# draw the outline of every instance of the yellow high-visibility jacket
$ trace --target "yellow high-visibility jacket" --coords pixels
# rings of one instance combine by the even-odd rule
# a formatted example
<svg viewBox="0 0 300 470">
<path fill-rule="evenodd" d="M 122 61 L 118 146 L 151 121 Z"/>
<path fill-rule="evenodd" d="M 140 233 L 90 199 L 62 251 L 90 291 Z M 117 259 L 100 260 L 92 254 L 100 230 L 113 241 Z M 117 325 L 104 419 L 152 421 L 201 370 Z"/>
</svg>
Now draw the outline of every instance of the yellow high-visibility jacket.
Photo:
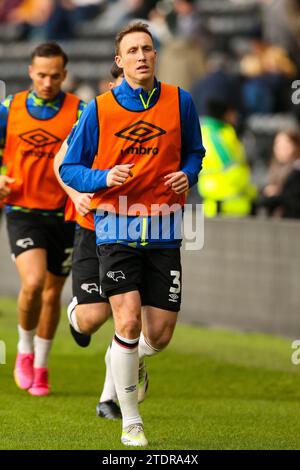
<svg viewBox="0 0 300 470">
<path fill-rule="evenodd" d="M 222 121 L 209 117 L 201 118 L 201 128 L 204 147 L 206 148 L 206 155 L 203 161 L 203 167 L 199 176 L 198 189 L 204 204 L 204 215 L 207 217 L 213 217 L 219 214 L 226 216 L 240 217 L 248 215 L 251 211 L 253 198 L 254 200 L 256 196 L 256 189 L 251 182 L 251 174 L 249 166 L 247 162 L 243 145 L 239 140 L 233 126 Z"/>
</svg>

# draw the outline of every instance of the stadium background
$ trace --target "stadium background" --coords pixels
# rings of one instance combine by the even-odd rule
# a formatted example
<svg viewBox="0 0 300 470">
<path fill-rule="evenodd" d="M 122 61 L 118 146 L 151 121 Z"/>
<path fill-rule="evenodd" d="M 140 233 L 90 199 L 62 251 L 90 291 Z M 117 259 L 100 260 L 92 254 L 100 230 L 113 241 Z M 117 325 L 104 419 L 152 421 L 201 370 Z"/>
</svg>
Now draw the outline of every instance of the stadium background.
<svg viewBox="0 0 300 470">
<path fill-rule="evenodd" d="M 186 375 L 186 384 L 192 379 L 194 387 L 188 403 L 200 412 L 191 424 L 193 432 L 190 441 L 181 434 L 172 446 L 160 448 L 299 448 L 300 440 L 295 437 L 299 412 L 296 405 L 299 400 L 299 369 L 291 363 L 291 341 L 300 338 L 299 291 L 299 221 L 268 220 L 263 211 L 256 217 L 238 220 L 206 220 L 204 246 L 200 252 L 183 252 L 184 290 L 181 321 L 198 327 L 180 327 L 165 361 L 170 360 L 170 376 L 174 357 L 178 359 L 177 373 Z M 0 5 L 0 79 L 6 82 L 7 94 L 14 93 L 29 86 L 27 67 L 31 51 L 37 42 L 53 39 L 58 41 L 70 55 L 69 76 L 66 87 L 88 101 L 105 88 L 113 58 L 113 40 L 115 33 L 121 25 L 135 18 L 150 21 L 159 53 L 158 78 L 181 86 L 191 91 L 200 115 L 204 113 L 200 83 L 207 79 L 205 93 L 227 94 L 226 82 L 228 78 L 237 84 L 236 93 L 231 97 L 239 112 L 238 132 L 245 146 L 254 181 L 260 187 L 264 185 L 275 133 L 286 128 L 298 128 L 299 106 L 292 98 L 295 91 L 292 84 L 299 77 L 300 59 L 300 6 L 298 0 L 205 0 L 119 1 L 4 1 Z M 14 303 L 4 298 L 9 297 L 15 299 L 18 291 L 18 279 L 10 259 L 3 220 L 0 232 L 0 296 L 0 339 L 7 340 L 7 366 L 0 366 L 0 374 L 4 374 L 0 392 L 4 392 L 2 403 L 10 406 L 9 395 L 19 397 L 10 377 L 14 356 Z M 280 57 L 276 54 L 270 59 L 267 84 L 270 97 L 269 103 L 254 102 L 252 109 L 245 100 L 244 85 L 251 77 L 243 59 L 265 42 L 284 51 Z M 88 442 L 81 446 L 69 440 L 61 443 L 58 431 L 53 441 L 31 438 L 31 448 L 87 448 Z M 27 448 L 20 431 L 13 429 L 10 416 L 5 417 L 12 436 L 2 440 L 4 448 Z M 66 330 L 66 321 L 63 317 L 54 355 L 58 368 L 67 349 L 62 339 Z M 174 402 L 166 401 L 175 411 L 170 413 L 170 428 L 185 394 L 178 383 L 174 381 Z M 249 421 L 242 419 L 231 439 L 224 437 L 245 412 L 233 401 L 241 398 L 244 392 Z M 73 354 L 79 366 L 86 367 L 86 357 L 76 350 L 70 339 L 68 354 Z M 159 387 L 165 372 L 156 360 L 153 372 L 155 384 Z M 79 384 L 76 390 L 82 401 L 85 391 L 89 399 L 87 409 L 94 406 L 92 392 Z M 210 407 L 207 398 L 216 388 L 222 410 Z M 19 399 L 18 411 L 25 405 L 23 421 L 27 413 L 36 424 L 31 408 L 32 402 Z M 208 409 L 211 426 L 198 428 Z M 278 431 L 273 435 L 264 433 L 269 423 Z M 64 303 L 70 298 L 70 282 L 64 292 Z M 190 202 L 198 202 L 198 196 L 194 191 L 190 197 Z M 217 74 L 219 82 L 209 81 L 210 74 Z M 95 345 L 90 355 L 98 353 L 102 346 Z M 198 328 L 202 326 L 234 329 L 230 330 Z M 253 332 L 278 335 L 282 337 L 261 336 Z M 94 364 L 88 374 L 99 374 Z M 212 380 L 209 384 L 202 379 L 204 375 Z M 76 370 L 72 370 L 72 380 L 76 380 Z M 229 416 L 236 407 L 231 423 Z M 267 421 L 262 420 L 265 409 Z M 229 396 L 233 403 L 225 403 Z M 90 446 L 97 448 L 97 441 Z M 96 390 L 98 381 L 92 388 Z"/>
</svg>

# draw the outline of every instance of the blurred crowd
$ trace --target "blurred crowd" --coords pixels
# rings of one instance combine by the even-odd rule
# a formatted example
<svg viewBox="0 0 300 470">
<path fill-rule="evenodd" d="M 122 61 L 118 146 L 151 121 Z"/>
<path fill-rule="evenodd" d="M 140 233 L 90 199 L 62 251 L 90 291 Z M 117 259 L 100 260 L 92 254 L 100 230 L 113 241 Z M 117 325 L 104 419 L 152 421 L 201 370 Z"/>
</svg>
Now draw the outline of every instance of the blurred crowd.
<svg viewBox="0 0 300 470">
<path fill-rule="evenodd" d="M 67 40 L 73 38 L 77 27 L 81 22 L 90 20 L 96 15 L 100 14 L 106 0 L 2 0 L 0 3 L 0 23 L 3 22 L 22 25 L 21 35 L 22 39 L 55 40 Z"/>
<path fill-rule="evenodd" d="M 116 30 L 125 23 L 135 19 L 142 19 L 149 23 L 159 54 L 157 74 L 160 80 L 179 86 L 191 92 L 199 114 L 203 130 L 204 145 L 207 149 L 207 159 L 199 181 L 196 201 L 199 195 L 204 202 L 206 216 L 225 215 L 242 216 L 256 213 L 262 209 L 268 216 L 293 217 L 300 218 L 300 138 L 299 133 L 300 107 L 292 99 L 294 81 L 300 76 L 300 0 L 223 0 L 230 6 L 251 4 L 259 8 L 259 20 L 243 36 L 242 41 L 234 47 L 228 41 L 223 43 L 208 29 L 203 9 L 208 4 L 206 0 L 3 0 L 0 3 L 0 22 L 19 24 L 21 28 L 20 39 L 53 40 L 70 40 L 76 36 L 80 25 L 87 22 L 102 24 Z M 295 118 L 294 124 L 288 128 L 279 130 L 274 140 L 273 155 L 267 155 L 264 159 L 270 167 L 258 184 L 253 180 L 247 150 L 243 144 L 243 135 L 248 118 L 257 115 L 268 116 L 274 114 L 292 114 Z M 99 77 L 98 89 L 93 90 L 86 84 L 78 84 L 74 76 L 67 84 L 69 90 L 76 91 L 87 101 L 106 88 L 107 77 Z"/>
</svg>

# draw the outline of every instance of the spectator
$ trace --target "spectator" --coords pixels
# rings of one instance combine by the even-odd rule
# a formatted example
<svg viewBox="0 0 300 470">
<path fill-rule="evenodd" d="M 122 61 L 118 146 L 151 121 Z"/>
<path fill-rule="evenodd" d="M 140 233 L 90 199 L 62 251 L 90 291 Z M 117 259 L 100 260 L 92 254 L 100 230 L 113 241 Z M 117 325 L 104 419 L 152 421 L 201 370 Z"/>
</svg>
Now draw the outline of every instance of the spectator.
<svg viewBox="0 0 300 470">
<path fill-rule="evenodd" d="M 205 74 L 206 68 L 206 63 L 204 55 L 198 45 L 189 42 L 184 39 L 177 38 L 172 40 L 162 48 L 158 68 L 158 76 L 160 80 L 180 87 L 190 92 L 193 83 Z"/>
<path fill-rule="evenodd" d="M 240 65 L 241 73 L 243 79 L 241 91 L 244 115 L 248 115 L 256 113 L 269 114 L 273 112 L 275 105 L 274 99 L 263 70 L 261 62 L 257 56 L 253 54 L 248 54 L 242 58 Z"/>
<path fill-rule="evenodd" d="M 293 165 L 293 169 L 286 181 L 284 185 L 281 193 L 279 199 L 280 205 L 282 212 L 282 217 L 285 218 L 300 219 L 300 156 L 298 156 Z"/>
<path fill-rule="evenodd" d="M 259 28 L 252 31 L 249 36 L 250 42 L 250 54 L 245 56 L 241 61 L 241 69 L 246 69 L 246 76 L 249 68 L 253 69 L 254 60 L 256 63 L 255 68 L 260 70 L 258 77 L 252 78 L 252 81 L 248 82 L 246 93 L 251 93 L 253 98 L 254 93 L 258 94 L 257 87 L 260 91 L 259 94 L 262 99 L 261 105 L 257 95 L 254 105 L 261 108 L 265 107 L 271 96 L 272 98 L 269 104 L 272 108 L 270 112 L 275 113 L 288 112 L 291 107 L 291 101 L 290 97 L 291 87 L 291 81 L 296 77 L 297 69 L 294 62 L 289 56 L 287 50 L 283 48 L 268 42 L 263 37 L 263 31 Z M 262 96 L 262 88 L 268 87 L 267 95 Z M 249 63 L 251 57 L 252 63 Z M 250 106 L 253 107 L 253 101 Z"/>
<path fill-rule="evenodd" d="M 198 187 L 199 193 L 203 200 L 204 208 L 204 215 L 207 217 L 214 217 L 218 215 L 236 217 L 246 216 L 252 213 L 253 206 L 253 202 L 256 197 L 256 188 L 252 185 L 251 180 L 250 168 L 247 162 L 244 149 L 238 138 L 233 125 L 236 121 L 237 114 L 234 108 L 228 103 L 211 99 L 207 103 L 207 115 L 201 119 L 201 126 L 203 138 L 203 142 L 206 149 L 206 156 L 203 162 L 203 168 L 199 176 Z"/>
<path fill-rule="evenodd" d="M 11 13 L 14 10 L 21 5 L 24 1 L 25 0 L 2 0 L 0 3 L 0 23 L 4 23 L 9 21 Z"/>
<path fill-rule="evenodd" d="M 230 100 L 230 104 L 234 109 L 238 109 L 241 103 L 240 94 L 240 87 L 238 79 L 229 72 L 230 66 L 229 59 L 224 54 L 218 53 L 214 53 L 209 59 L 207 63 L 207 68 L 208 74 L 203 78 L 194 83 L 191 91 L 199 116 L 206 116 L 208 111 L 207 103 L 212 100 L 216 100 L 223 103 Z"/>
<path fill-rule="evenodd" d="M 296 183 L 299 182 L 298 176 L 300 165 L 300 135 L 298 131 L 281 131 L 276 136 L 274 141 L 273 156 L 268 174 L 268 181 L 266 185 L 263 189 L 259 204 L 260 207 L 265 207 L 269 216 L 276 217 L 287 217 L 291 214 L 296 213 L 296 205 L 295 196 L 297 193 Z"/>
<path fill-rule="evenodd" d="M 61 40 L 72 39 L 76 33 L 76 28 L 79 23 L 91 19 L 101 12 L 104 0 L 54 0 L 54 7 L 51 15 L 45 25 L 45 39 L 50 40 L 54 39 L 57 40 Z"/>
<path fill-rule="evenodd" d="M 174 9 L 176 16 L 174 27 L 174 35 L 178 36 L 187 40 L 193 40 L 197 38 L 199 34 L 200 24 L 200 18 L 199 13 L 197 9 L 197 2 L 194 0 L 174 0 Z"/>
<path fill-rule="evenodd" d="M 43 25 L 47 21 L 53 10 L 54 6 L 54 0 L 23 0 L 17 7 L 10 12 L 9 19 L 12 22 L 22 24 L 26 24 L 33 27 L 37 27 Z"/>
<path fill-rule="evenodd" d="M 272 158 L 268 173 L 268 180 L 266 185 L 263 190 L 264 196 L 271 197 L 280 194 L 285 182 L 293 168 L 294 162 L 300 155 L 300 137 L 298 132 L 292 131 L 281 131 L 275 136 L 273 150 L 273 158 Z"/>
</svg>

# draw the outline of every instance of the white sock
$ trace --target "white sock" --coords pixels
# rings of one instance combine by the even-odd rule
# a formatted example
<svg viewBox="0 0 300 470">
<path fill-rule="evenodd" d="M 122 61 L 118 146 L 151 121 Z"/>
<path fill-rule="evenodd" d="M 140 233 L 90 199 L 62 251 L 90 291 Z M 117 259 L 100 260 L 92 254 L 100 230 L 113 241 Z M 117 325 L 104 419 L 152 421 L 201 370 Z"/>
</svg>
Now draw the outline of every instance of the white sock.
<svg viewBox="0 0 300 470">
<path fill-rule="evenodd" d="M 34 368 L 47 368 L 48 366 L 48 361 L 49 355 L 53 341 L 54 340 L 49 340 L 36 336 L 34 338 L 34 349 L 35 353 L 34 362 Z"/>
<path fill-rule="evenodd" d="M 76 307 L 78 304 L 77 297 L 73 297 L 73 298 L 69 305 L 68 304 L 67 313 L 69 321 L 69 322 L 78 333 L 82 333 L 78 325 L 76 315 Z"/>
<path fill-rule="evenodd" d="M 139 364 L 138 355 L 138 344 L 139 338 L 132 340 L 124 338 L 116 334 L 112 342 L 110 355 L 111 359 L 111 368 L 117 395 L 122 414 L 123 422 L 123 429 L 132 424 L 141 423 L 143 422 L 138 410 L 138 393 L 137 389 L 138 379 L 138 368 Z"/>
<path fill-rule="evenodd" d="M 142 363 L 144 358 L 148 356 L 152 356 L 160 352 L 161 350 L 153 348 L 144 336 L 143 332 L 141 332 L 140 339 L 139 338 L 138 352 L 140 365 Z"/>
<path fill-rule="evenodd" d="M 24 330 L 19 324 L 18 326 L 19 339 L 18 344 L 18 352 L 24 354 L 30 354 L 34 352 L 34 347 L 33 340 L 35 333 L 36 329 L 30 330 Z"/>
<path fill-rule="evenodd" d="M 102 393 L 100 397 L 100 402 L 104 402 L 109 400 L 113 400 L 116 401 L 117 397 L 116 391 L 113 379 L 111 367 L 111 345 L 108 346 L 105 356 L 106 372 L 104 384 Z"/>
</svg>

